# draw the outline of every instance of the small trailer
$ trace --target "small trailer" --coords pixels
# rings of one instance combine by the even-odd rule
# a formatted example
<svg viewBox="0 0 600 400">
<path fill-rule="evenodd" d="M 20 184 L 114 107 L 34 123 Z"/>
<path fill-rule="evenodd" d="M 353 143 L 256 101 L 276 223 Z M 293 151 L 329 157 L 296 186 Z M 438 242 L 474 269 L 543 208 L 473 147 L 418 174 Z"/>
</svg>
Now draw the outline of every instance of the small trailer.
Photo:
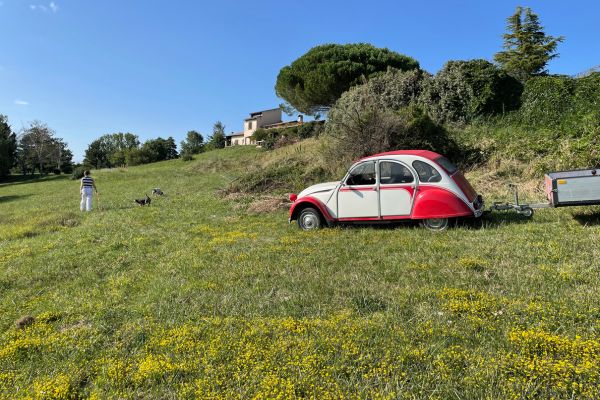
<svg viewBox="0 0 600 400">
<path fill-rule="evenodd" d="M 545 191 L 548 203 L 524 204 L 519 203 L 518 191 L 515 185 L 508 185 L 514 189 L 514 203 L 508 203 L 494 202 L 490 207 L 488 211 L 498 211 L 513 210 L 527 217 L 533 217 L 534 209 L 547 208 L 552 208 L 569 206 L 600 205 L 600 175 L 596 169 L 587 169 L 583 170 L 578 170 L 554 172 L 545 175 Z"/>
<path fill-rule="evenodd" d="M 595 168 L 594 169 L 581 170 L 557 172 L 550 173 L 545 175 L 545 189 L 548 200 L 552 207 L 577 206 L 584 205 L 600 205 L 600 176 Z"/>
</svg>

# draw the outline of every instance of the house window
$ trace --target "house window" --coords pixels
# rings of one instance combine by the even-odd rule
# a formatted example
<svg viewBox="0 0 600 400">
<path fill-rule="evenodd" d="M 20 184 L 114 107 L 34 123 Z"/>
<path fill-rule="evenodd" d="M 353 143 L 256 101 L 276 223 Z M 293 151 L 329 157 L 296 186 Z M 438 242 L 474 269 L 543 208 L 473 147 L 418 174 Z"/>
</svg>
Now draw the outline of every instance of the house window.
<svg viewBox="0 0 600 400">
<path fill-rule="evenodd" d="M 252 121 L 249 121 L 248 124 L 248 130 L 251 130 L 252 128 Z"/>
</svg>

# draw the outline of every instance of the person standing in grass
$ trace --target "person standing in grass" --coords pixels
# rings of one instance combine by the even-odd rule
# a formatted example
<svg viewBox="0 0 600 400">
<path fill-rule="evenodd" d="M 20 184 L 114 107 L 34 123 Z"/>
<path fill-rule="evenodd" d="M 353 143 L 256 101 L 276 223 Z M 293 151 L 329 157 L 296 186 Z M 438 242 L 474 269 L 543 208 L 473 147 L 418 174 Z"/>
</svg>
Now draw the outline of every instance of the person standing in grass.
<svg viewBox="0 0 600 400">
<path fill-rule="evenodd" d="M 80 211 L 91 211 L 92 207 L 92 200 L 93 192 L 98 193 L 95 183 L 94 179 L 90 176 L 90 172 L 88 169 L 84 172 L 84 176 L 81 180 L 80 188 L 81 196 Z"/>
</svg>

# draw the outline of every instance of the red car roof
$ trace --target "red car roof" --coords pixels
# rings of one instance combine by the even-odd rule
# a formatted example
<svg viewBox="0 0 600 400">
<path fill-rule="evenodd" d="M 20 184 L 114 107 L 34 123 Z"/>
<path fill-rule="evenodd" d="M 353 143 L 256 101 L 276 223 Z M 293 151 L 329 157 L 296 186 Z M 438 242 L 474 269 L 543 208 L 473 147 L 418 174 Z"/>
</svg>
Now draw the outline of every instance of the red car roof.
<svg viewBox="0 0 600 400">
<path fill-rule="evenodd" d="M 441 157 L 441 155 L 437 153 L 431 151 L 425 150 L 399 150 L 395 151 L 392 151 L 376 154 L 366 157 L 360 160 L 368 159 L 374 157 L 386 156 L 399 155 L 407 155 L 418 156 L 426 158 L 430 160 L 434 160 L 437 158 Z"/>
</svg>

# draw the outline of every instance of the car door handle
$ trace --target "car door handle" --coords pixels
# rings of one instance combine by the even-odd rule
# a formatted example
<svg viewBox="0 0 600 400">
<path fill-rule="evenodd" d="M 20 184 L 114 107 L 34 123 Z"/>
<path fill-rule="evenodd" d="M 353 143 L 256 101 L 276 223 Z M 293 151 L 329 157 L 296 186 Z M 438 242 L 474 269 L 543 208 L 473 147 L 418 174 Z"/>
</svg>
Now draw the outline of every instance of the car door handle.
<svg viewBox="0 0 600 400">
<path fill-rule="evenodd" d="M 379 188 L 375 187 L 371 190 L 376 191 L 378 191 L 378 189 Z"/>
</svg>

